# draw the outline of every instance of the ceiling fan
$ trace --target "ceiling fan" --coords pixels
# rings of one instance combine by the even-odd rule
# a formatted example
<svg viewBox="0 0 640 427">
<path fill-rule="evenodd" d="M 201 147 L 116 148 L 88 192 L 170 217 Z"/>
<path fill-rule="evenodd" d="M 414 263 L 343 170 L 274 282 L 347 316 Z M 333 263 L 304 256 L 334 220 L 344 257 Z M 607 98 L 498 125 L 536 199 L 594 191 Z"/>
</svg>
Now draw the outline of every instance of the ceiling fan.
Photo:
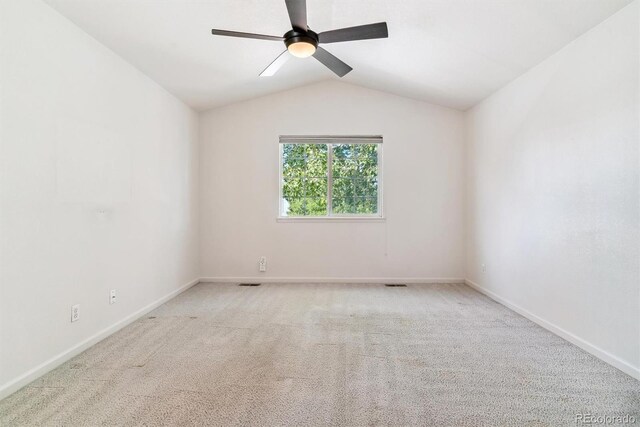
<svg viewBox="0 0 640 427">
<path fill-rule="evenodd" d="M 312 56 L 340 77 L 342 77 L 351 71 L 351 67 L 318 45 L 320 44 L 380 38 L 388 38 L 388 31 L 386 22 L 351 27 L 317 33 L 308 28 L 307 20 L 306 0 L 285 0 L 292 28 L 282 36 L 274 36 L 250 33 L 213 29 L 211 34 L 216 35 L 276 41 L 282 41 L 287 47 L 259 76 L 273 76 L 290 57 L 287 52 L 294 56 L 301 58 Z"/>
</svg>

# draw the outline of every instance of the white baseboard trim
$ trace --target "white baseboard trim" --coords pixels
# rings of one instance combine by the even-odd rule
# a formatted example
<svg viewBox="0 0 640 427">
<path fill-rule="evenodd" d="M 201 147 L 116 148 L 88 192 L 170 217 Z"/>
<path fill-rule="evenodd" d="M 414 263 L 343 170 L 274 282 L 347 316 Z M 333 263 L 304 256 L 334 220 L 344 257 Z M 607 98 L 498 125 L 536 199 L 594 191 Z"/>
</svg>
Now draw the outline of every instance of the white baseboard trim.
<svg viewBox="0 0 640 427">
<path fill-rule="evenodd" d="M 469 279 L 465 279 L 465 284 L 494 300 L 560 337 L 584 350 L 614 367 L 640 381 L 640 369 L 577 336 L 554 324 L 541 318 L 527 310 L 505 299 L 481 286 L 477 283 Z"/>
<path fill-rule="evenodd" d="M 407 277 L 390 277 L 382 278 L 378 277 L 374 278 L 370 277 L 279 277 L 257 276 L 249 277 L 200 277 L 200 283 L 249 283 L 253 282 L 260 283 L 324 283 L 373 284 L 396 283 L 419 284 L 461 284 L 465 283 L 465 278 L 429 278 Z"/>
<path fill-rule="evenodd" d="M 41 376 L 50 371 L 121 329 L 188 289 L 199 283 L 200 279 L 194 279 L 186 284 L 142 308 L 110 326 L 98 332 L 92 336 L 46 361 L 13 380 L 0 386 L 0 400 L 10 395 Z"/>
</svg>

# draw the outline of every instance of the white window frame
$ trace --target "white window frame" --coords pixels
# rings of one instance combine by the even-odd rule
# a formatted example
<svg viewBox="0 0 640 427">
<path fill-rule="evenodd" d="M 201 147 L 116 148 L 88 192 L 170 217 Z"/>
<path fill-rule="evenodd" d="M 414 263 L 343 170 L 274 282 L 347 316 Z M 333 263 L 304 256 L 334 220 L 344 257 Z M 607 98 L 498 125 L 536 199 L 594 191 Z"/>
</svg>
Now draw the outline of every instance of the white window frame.
<svg viewBox="0 0 640 427">
<path fill-rule="evenodd" d="M 308 136 L 280 135 L 279 140 L 279 155 L 278 159 L 279 165 L 279 178 L 278 213 L 277 220 L 284 222 L 313 221 L 384 221 L 383 208 L 383 139 L 381 135 L 363 136 Z M 283 210 L 284 206 L 283 191 L 284 180 L 283 175 L 283 144 L 328 144 L 327 157 L 327 216 L 283 216 Z M 333 154 L 332 144 L 377 144 L 378 187 L 377 214 L 332 214 L 332 200 L 333 178 L 332 174 Z"/>
</svg>

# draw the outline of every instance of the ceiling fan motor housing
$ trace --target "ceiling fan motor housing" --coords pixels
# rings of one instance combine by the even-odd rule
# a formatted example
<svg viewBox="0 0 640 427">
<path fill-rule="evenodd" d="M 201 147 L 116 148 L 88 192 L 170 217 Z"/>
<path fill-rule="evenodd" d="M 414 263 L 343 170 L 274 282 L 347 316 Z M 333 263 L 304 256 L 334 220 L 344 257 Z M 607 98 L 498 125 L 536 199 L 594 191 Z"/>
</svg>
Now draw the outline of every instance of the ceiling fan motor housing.
<svg viewBox="0 0 640 427">
<path fill-rule="evenodd" d="M 284 34 L 284 42 L 288 49 L 288 47 L 293 44 L 302 42 L 312 44 L 316 49 L 318 45 L 318 34 L 310 30 L 302 31 L 297 29 L 293 29 Z"/>
</svg>

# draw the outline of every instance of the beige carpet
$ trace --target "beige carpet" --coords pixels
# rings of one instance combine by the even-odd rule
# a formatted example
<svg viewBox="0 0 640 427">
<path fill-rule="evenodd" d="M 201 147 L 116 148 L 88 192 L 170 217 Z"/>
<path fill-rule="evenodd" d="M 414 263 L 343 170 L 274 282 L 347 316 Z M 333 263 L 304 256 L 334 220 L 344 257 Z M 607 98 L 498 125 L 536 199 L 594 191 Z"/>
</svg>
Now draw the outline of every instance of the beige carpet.
<svg viewBox="0 0 640 427">
<path fill-rule="evenodd" d="M 273 284 L 254 287 L 214 284 L 200 284 L 16 393 L 0 402 L 0 426 L 44 425 L 67 426 L 120 425 L 304 426 L 507 425 L 520 426 L 575 425 L 576 414 L 585 413 L 601 416 L 633 415 L 640 425 L 640 383 L 464 285 L 410 285 L 406 288 L 386 288 L 381 285 Z"/>
</svg>

